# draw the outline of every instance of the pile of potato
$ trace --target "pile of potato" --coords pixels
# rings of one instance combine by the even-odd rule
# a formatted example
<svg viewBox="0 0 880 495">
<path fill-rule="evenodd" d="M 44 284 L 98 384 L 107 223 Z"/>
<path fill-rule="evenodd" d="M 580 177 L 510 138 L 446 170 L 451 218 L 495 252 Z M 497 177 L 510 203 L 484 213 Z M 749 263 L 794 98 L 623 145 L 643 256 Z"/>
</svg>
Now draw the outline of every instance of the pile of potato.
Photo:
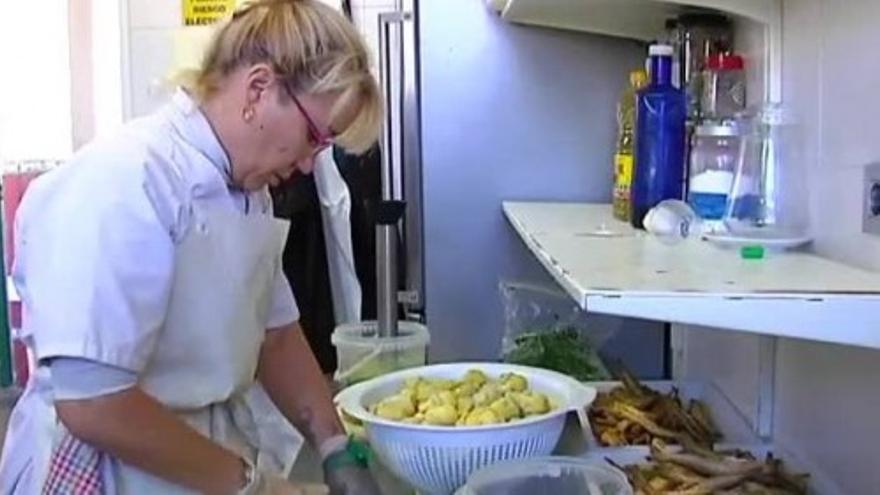
<svg viewBox="0 0 880 495">
<path fill-rule="evenodd" d="M 422 378 L 409 379 L 399 392 L 378 402 L 370 409 L 374 414 L 385 419 L 411 424 L 420 424 L 444 426 L 478 426 L 504 423 L 549 412 L 553 407 L 547 395 L 529 390 L 527 377 L 513 373 L 502 374 L 497 380 L 491 379 L 480 370 L 473 369 L 468 371 L 461 380 Z"/>
</svg>

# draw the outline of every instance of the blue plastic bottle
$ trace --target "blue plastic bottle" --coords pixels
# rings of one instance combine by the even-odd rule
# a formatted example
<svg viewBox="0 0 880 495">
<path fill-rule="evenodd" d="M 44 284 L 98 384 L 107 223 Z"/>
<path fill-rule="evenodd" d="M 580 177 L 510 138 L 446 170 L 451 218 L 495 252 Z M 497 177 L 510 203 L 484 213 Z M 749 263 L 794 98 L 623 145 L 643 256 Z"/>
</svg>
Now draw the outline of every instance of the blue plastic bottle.
<svg viewBox="0 0 880 495">
<path fill-rule="evenodd" d="M 684 186 L 687 102 L 685 93 L 672 85 L 673 48 L 667 45 L 651 45 L 650 50 L 650 83 L 638 93 L 638 100 L 634 173 L 632 188 L 632 224 L 638 228 L 643 228 L 643 220 L 648 211 L 662 201 L 668 199 L 682 199 Z"/>
</svg>

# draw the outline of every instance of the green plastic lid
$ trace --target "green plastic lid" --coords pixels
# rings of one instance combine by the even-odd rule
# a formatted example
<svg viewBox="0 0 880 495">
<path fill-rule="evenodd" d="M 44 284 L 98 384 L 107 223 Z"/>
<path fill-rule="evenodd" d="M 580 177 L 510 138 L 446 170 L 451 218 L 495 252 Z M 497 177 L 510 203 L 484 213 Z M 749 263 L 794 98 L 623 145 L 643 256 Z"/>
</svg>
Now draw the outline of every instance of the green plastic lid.
<svg viewBox="0 0 880 495">
<path fill-rule="evenodd" d="M 759 245 L 743 246 L 740 253 L 743 259 L 752 260 L 758 260 L 763 259 L 765 254 L 765 250 L 763 246 Z"/>
</svg>

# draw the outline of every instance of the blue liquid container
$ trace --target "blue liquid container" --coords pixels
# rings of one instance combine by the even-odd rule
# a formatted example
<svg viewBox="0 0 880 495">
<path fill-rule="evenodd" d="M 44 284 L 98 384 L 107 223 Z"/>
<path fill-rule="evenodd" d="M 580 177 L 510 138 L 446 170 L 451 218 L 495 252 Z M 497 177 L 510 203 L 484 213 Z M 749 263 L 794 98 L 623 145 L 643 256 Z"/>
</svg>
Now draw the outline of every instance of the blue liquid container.
<svg viewBox="0 0 880 495">
<path fill-rule="evenodd" d="M 672 85 L 672 47 L 665 45 L 653 45 L 650 49 L 650 81 L 648 86 L 638 92 L 638 100 L 634 173 L 632 188 L 632 225 L 637 228 L 643 228 L 643 219 L 649 210 L 665 199 L 684 199 L 687 100 L 685 93 Z"/>
</svg>

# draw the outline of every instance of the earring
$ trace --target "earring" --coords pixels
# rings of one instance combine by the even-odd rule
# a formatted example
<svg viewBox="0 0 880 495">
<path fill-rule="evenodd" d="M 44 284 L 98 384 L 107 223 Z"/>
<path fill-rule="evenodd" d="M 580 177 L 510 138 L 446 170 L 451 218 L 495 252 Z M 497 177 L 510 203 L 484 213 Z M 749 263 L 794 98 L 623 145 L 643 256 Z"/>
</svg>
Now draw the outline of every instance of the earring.
<svg viewBox="0 0 880 495">
<path fill-rule="evenodd" d="M 242 118 L 246 123 L 250 123 L 252 121 L 255 114 L 253 107 L 249 106 L 247 106 L 242 109 Z"/>
</svg>

